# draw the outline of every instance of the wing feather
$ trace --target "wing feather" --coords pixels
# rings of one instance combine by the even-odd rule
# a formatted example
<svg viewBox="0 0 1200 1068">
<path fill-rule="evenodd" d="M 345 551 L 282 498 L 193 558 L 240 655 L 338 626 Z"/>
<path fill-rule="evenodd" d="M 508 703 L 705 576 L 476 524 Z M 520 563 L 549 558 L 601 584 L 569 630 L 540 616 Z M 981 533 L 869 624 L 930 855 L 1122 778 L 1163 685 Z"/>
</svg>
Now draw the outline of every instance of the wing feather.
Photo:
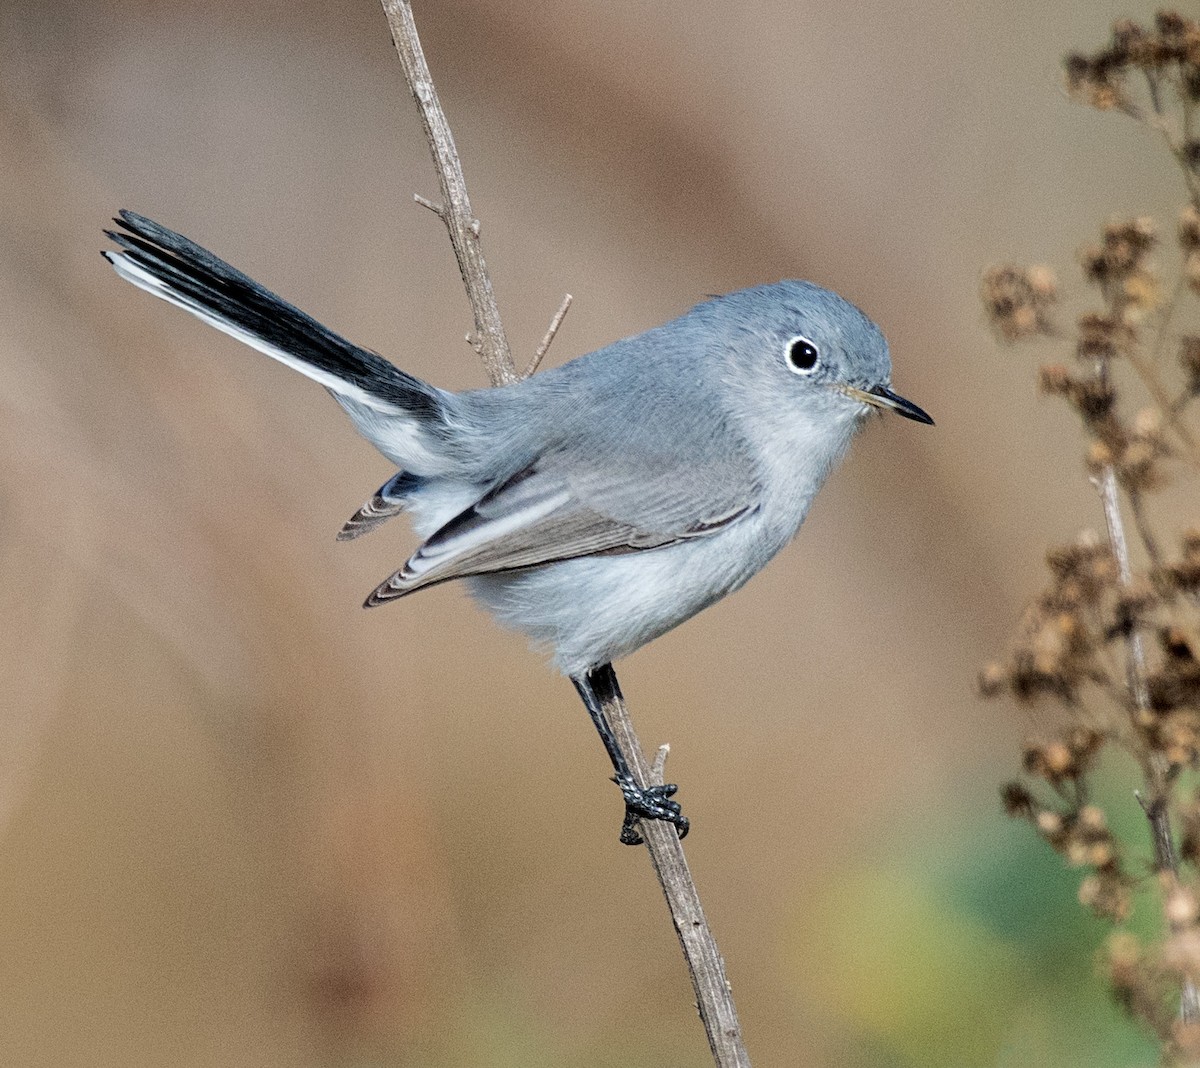
<svg viewBox="0 0 1200 1068">
<path fill-rule="evenodd" d="M 470 575 L 507 571 L 584 556 L 644 551 L 715 533 L 757 508 L 757 485 L 745 479 L 736 487 L 726 483 L 714 500 L 696 501 L 669 494 L 647 510 L 654 521 L 644 525 L 607 513 L 604 493 L 597 493 L 594 483 L 585 494 L 551 462 L 544 467 L 538 462 L 494 488 L 428 538 L 404 566 L 376 588 L 366 601 L 366 607 L 373 607 L 434 584 Z M 608 492 L 613 505 L 626 505 L 629 487 L 622 487 L 622 492 Z"/>
</svg>

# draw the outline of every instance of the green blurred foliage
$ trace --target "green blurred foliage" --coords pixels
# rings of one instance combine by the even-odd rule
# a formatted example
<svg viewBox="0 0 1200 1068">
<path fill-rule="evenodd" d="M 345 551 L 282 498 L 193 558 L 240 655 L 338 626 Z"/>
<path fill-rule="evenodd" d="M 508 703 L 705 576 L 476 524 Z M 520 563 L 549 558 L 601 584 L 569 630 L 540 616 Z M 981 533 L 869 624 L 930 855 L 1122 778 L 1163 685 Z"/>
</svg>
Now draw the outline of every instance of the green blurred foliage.
<svg viewBox="0 0 1200 1068">
<path fill-rule="evenodd" d="M 929 813 L 902 834 L 892 855 L 831 882 L 817 899 L 794 900 L 789 950 L 798 1001 L 810 999 L 854 1028 L 860 1037 L 857 1064 L 959 1068 L 1038 1065 L 1048 1068 L 1120 1068 L 1156 1062 L 1156 1046 L 1127 1019 L 1109 994 L 1096 963 L 1111 927 L 1079 906 L 1076 895 L 1082 872 L 1069 869 L 1027 825 L 1006 820 L 997 812 L 979 812 L 965 823 Z M 1148 843 L 1145 824 L 1132 797 L 1127 767 L 1123 777 L 1110 769 L 1098 790 L 1123 842 Z M 1157 931 L 1153 881 L 1148 879 L 1129 927 L 1144 938 Z"/>
</svg>

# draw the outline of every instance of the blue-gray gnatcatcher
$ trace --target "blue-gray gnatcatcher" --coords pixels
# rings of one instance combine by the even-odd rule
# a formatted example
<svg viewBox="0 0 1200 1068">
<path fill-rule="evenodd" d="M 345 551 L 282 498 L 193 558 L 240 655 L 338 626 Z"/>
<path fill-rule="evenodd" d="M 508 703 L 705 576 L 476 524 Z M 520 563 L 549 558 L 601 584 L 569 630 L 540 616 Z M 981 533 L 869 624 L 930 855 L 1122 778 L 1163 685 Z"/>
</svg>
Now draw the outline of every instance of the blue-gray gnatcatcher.
<svg viewBox="0 0 1200 1068">
<path fill-rule="evenodd" d="M 674 321 L 506 387 L 453 393 L 431 386 L 335 334 L 193 242 L 137 214 L 122 210 L 106 258 L 121 276 L 326 386 L 363 435 L 400 469 L 347 523 L 338 537 L 354 538 L 404 510 L 423 542 L 406 564 L 372 592 L 365 605 L 375 606 L 449 579 L 466 578 L 472 593 L 502 622 L 554 651 L 554 663 L 574 682 L 605 744 L 627 805 L 621 841 L 636 843 L 638 818 L 668 820 L 684 835 L 688 826 L 670 786 L 638 787 L 602 710 L 603 701 L 617 693 L 612 664 L 746 583 L 794 536 L 825 479 L 870 411 L 886 408 L 918 422 L 933 423 L 925 411 L 891 391 L 888 346 L 878 327 L 851 303 L 809 282 L 784 281 L 710 299 Z"/>
</svg>

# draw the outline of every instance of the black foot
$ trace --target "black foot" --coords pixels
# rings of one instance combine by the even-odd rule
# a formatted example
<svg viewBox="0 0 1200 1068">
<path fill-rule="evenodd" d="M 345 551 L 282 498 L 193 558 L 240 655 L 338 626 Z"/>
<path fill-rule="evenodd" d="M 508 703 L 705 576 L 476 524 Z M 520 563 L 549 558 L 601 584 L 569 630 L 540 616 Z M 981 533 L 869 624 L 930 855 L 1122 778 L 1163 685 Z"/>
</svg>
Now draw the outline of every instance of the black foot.
<svg viewBox="0 0 1200 1068">
<path fill-rule="evenodd" d="M 615 775 L 613 779 L 621 790 L 626 804 L 625 815 L 620 834 L 620 843 L 628 845 L 640 845 L 644 841 L 637 829 L 638 822 L 643 819 L 661 820 L 672 824 L 676 827 L 680 840 L 686 836 L 690 827 L 688 819 L 682 815 L 681 806 L 669 798 L 679 790 L 676 783 L 642 788 L 631 780 Z"/>
</svg>

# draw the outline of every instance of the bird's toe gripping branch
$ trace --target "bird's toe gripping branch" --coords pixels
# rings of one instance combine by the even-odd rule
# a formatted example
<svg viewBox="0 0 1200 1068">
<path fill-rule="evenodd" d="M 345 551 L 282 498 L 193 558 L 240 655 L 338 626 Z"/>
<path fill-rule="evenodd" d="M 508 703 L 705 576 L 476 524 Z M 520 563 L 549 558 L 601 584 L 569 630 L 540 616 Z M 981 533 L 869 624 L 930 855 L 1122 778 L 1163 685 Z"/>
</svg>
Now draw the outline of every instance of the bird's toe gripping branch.
<svg viewBox="0 0 1200 1068">
<path fill-rule="evenodd" d="M 685 838 L 690 828 L 690 822 L 682 813 L 680 804 L 670 799 L 679 789 L 674 783 L 641 788 L 630 777 L 623 782 L 621 776 L 614 776 L 613 780 L 621 790 L 626 806 L 625 815 L 620 834 L 620 843 L 628 845 L 641 845 L 644 840 L 637 828 L 637 824 L 644 819 L 659 820 L 673 824 L 676 828 L 680 839 Z"/>
</svg>

